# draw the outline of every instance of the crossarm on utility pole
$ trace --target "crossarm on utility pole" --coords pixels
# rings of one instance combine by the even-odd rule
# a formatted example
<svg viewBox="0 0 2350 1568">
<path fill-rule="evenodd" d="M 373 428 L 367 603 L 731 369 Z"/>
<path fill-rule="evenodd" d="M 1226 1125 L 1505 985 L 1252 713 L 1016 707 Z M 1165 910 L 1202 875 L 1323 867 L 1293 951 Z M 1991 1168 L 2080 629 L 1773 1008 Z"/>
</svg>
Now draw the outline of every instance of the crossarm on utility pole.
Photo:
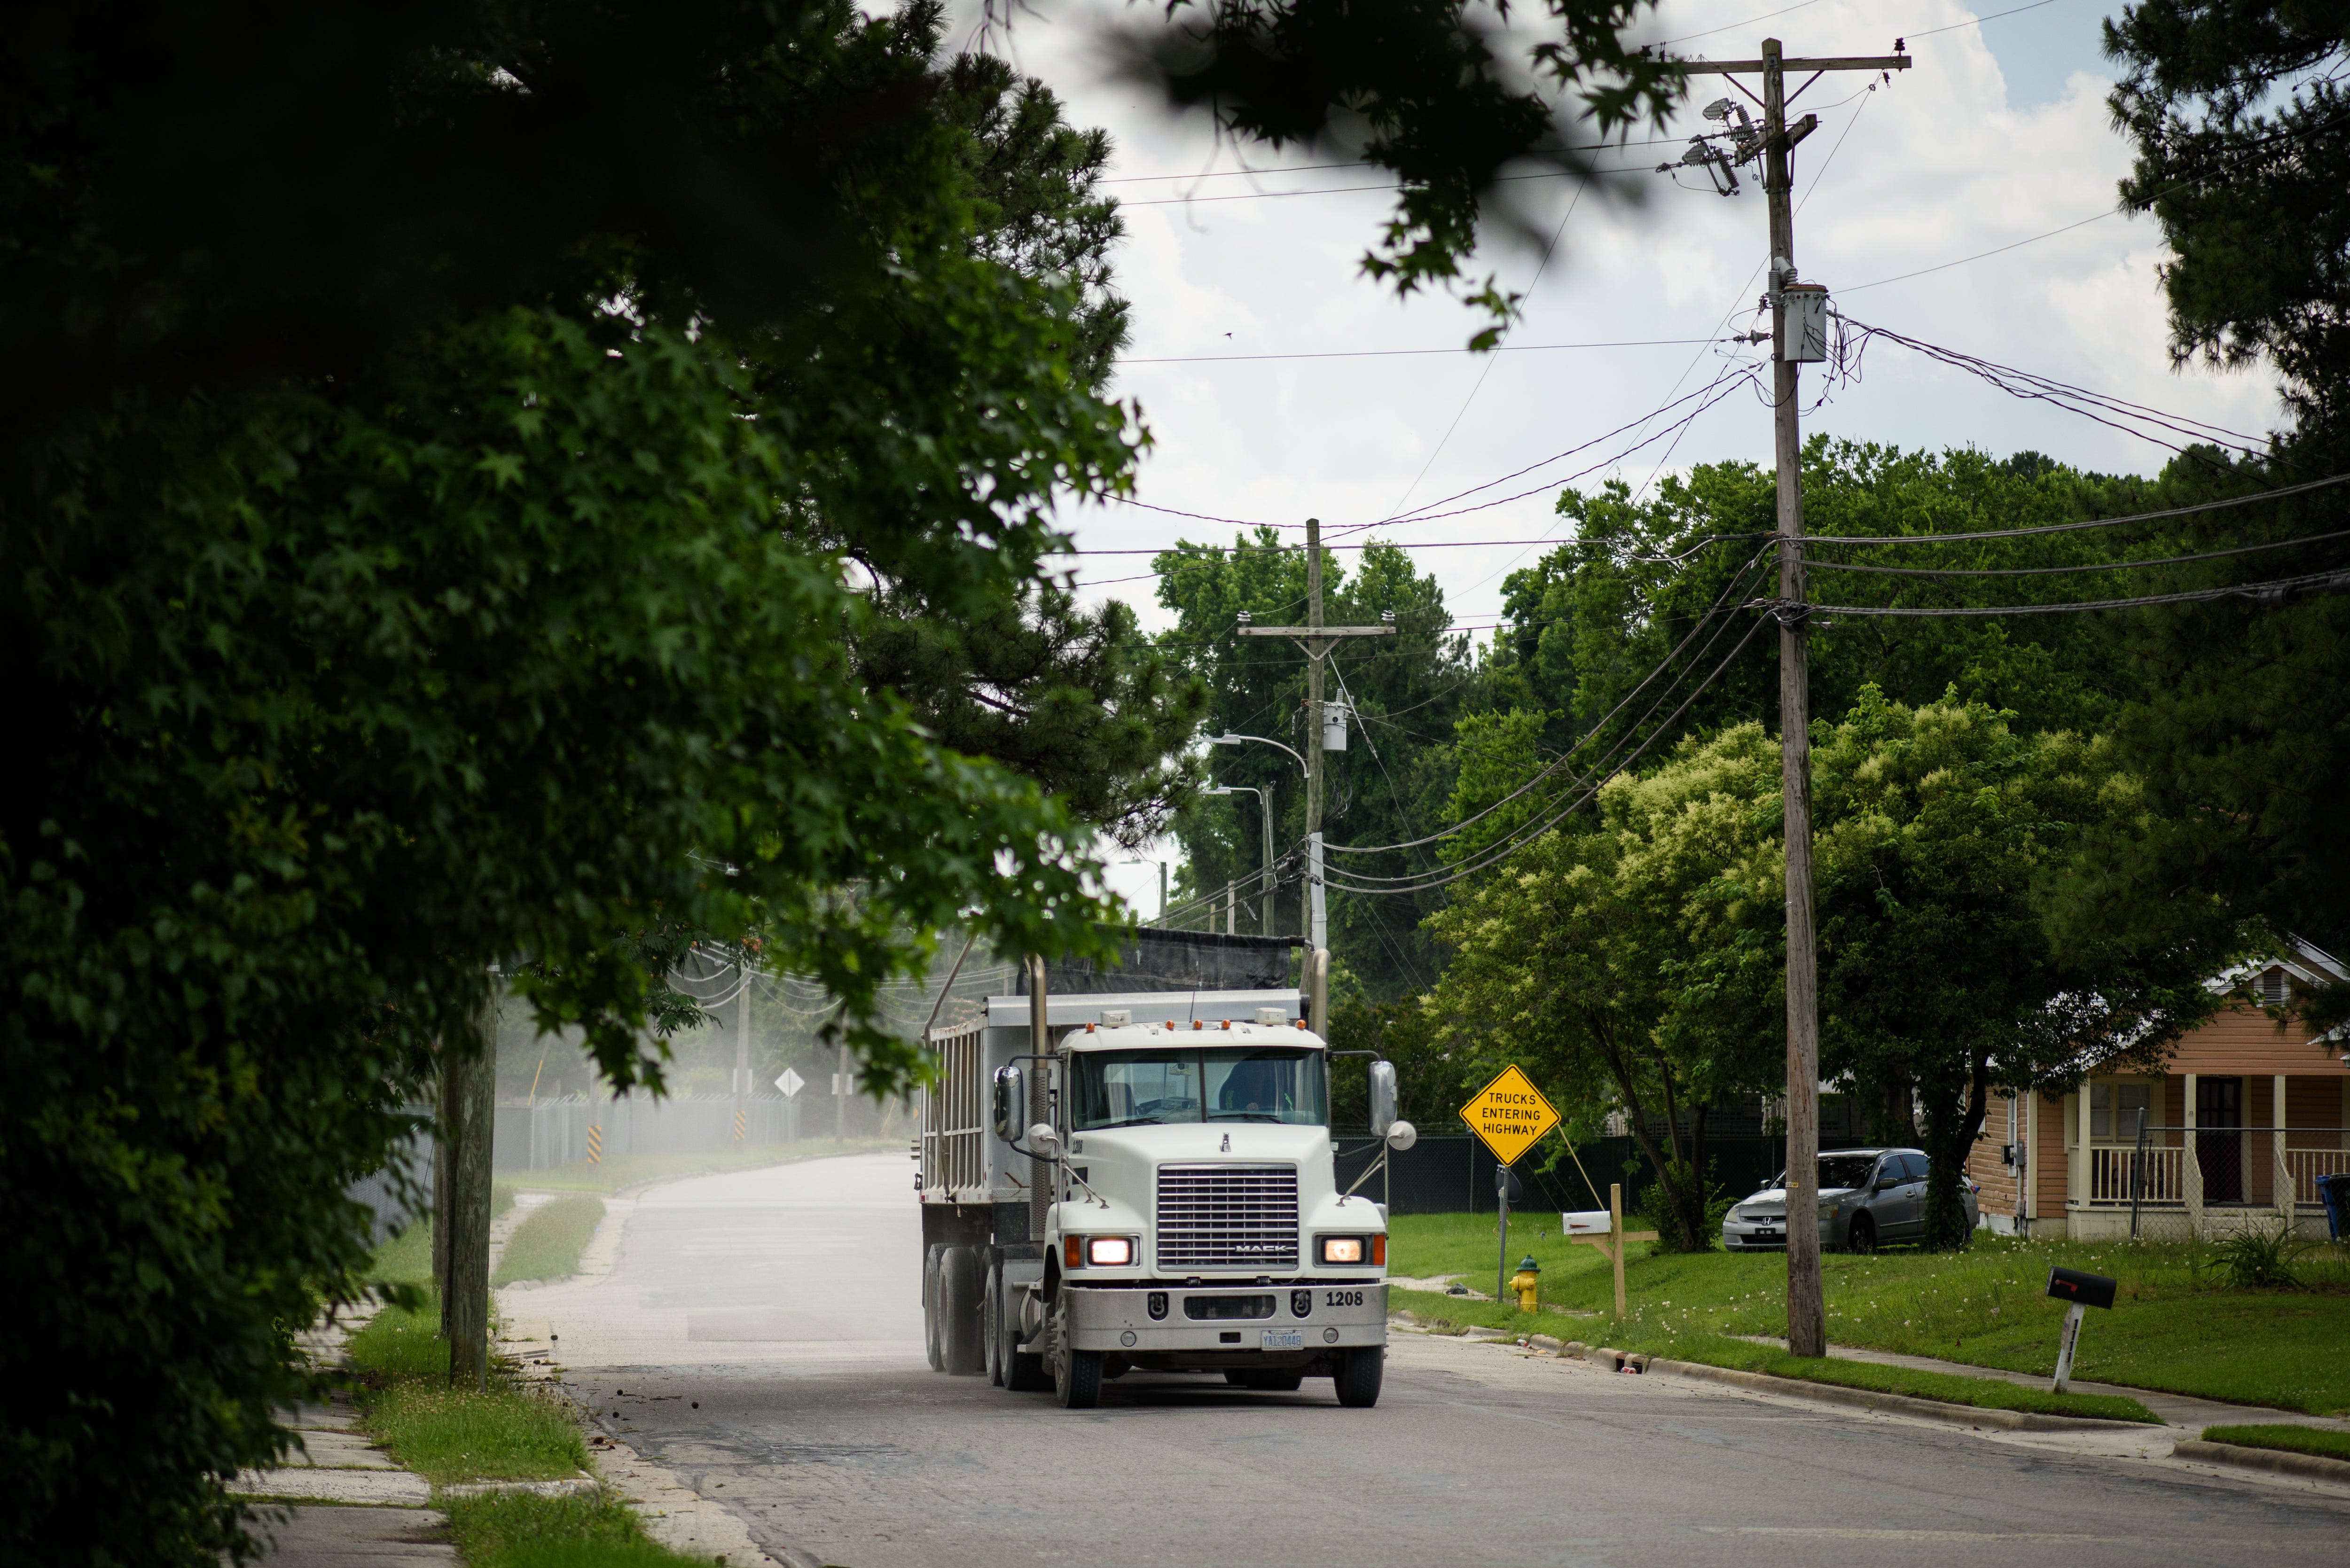
<svg viewBox="0 0 2350 1568">
<path fill-rule="evenodd" d="M 1766 53 L 1764 59 L 1715 62 L 1706 61 L 1674 61 L 1686 75 L 1762 74 L 1811 71 L 1815 72 L 1856 70 L 1873 71 L 1906 70 L 1912 67 L 1913 58 L 1905 54 L 1885 57 L 1862 57 L 1815 58 L 1787 58 Z M 1766 41 L 1766 51 L 1775 40 Z"/>
</svg>

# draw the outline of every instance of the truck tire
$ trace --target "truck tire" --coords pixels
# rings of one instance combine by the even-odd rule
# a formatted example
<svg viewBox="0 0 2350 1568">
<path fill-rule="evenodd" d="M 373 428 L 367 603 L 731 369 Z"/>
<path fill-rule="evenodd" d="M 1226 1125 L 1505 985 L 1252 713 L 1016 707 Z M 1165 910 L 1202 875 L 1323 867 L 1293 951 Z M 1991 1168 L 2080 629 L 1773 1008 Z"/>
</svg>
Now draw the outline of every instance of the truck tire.
<svg viewBox="0 0 2350 1568">
<path fill-rule="evenodd" d="M 1065 1349 L 1055 1358 L 1054 1385 L 1057 1401 L 1064 1408 L 1085 1409 L 1096 1407 L 1099 1403 L 1102 1366 L 1102 1352 Z"/>
<path fill-rule="evenodd" d="M 1005 1320 L 1003 1345 L 1006 1389 L 1017 1392 L 1042 1392 L 1053 1388 L 1054 1383 L 1042 1353 L 1019 1351 L 1020 1301 L 1016 1294 L 1005 1298 L 1003 1310 Z"/>
<path fill-rule="evenodd" d="M 936 1297 L 939 1303 L 938 1344 L 941 1370 L 955 1376 L 976 1375 L 983 1370 L 980 1335 L 981 1299 L 980 1264 L 976 1251 L 969 1246 L 946 1246 L 941 1256 Z"/>
<path fill-rule="evenodd" d="M 932 1371 L 942 1370 L 943 1365 L 941 1349 L 939 1283 L 941 1257 L 946 1250 L 946 1243 L 931 1243 L 925 1252 L 922 1282 L 922 1301 L 927 1361 Z"/>
<path fill-rule="evenodd" d="M 988 1269 L 983 1284 L 981 1334 L 984 1369 L 992 1386 L 1001 1386 L 1005 1385 L 1007 1350 L 1004 1335 L 1003 1284 L 1000 1265 Z"/>
<path fill-rule="evenodd" d="M 1348 1349 L 1343 1353 L 1340 1367 L 1335 1377 L 1337 1400 L 1344 1407 L 1367 1408 L 1376 1406 L 1382 1386 L 1384 1349 L 1377 1346 Z"/>
</svg>

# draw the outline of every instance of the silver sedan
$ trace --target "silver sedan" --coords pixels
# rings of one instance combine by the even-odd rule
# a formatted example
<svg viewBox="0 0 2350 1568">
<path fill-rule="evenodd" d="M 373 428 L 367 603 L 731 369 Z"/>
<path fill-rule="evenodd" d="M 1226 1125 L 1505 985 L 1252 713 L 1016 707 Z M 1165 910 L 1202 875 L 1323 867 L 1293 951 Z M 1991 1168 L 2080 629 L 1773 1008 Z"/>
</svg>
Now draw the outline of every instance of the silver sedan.
<svg viewBox="0 0 2350 1568">
<path fill-rule="evenodd" d="M 1919 1240 L 1923 1237 L 1928 1156 L 1917 1149 L 1875 1148 L 1830 1151 L 1819 1156 L 1819 1223 L 1822 1246 L 1869 1252 L 1881 1243 Z M 1728 1251 L 1783 1250 L 1786 1243 L 1786 1198 L 1783 1172 L 1768 1186 L 1731 1209 L 1723 1221 L 1722 1241 Z M 1961 1175 L 1960 1193 L 1970 1231 L 1979 1222 L 1974 1185 Z"/>
</svg>

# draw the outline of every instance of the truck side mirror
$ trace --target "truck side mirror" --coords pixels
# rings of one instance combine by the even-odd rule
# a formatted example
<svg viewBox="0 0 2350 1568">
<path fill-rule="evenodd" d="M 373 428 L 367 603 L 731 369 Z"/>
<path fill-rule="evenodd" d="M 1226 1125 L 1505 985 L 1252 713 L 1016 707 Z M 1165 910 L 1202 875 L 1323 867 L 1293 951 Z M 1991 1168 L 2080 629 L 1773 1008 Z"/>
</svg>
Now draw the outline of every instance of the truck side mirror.
<svg viewBox="0 0 2350 1568">
<path fill-rule="evenodd" d="M 1369 1125 L 1374 1135 L 1384 1137 L 1397 1119 L 1398 1099 L 1398 1085 L 1396 1070 L 1392 1063 L 1379 1059 L 1370 1064 L 1368 1069 Z"/>
<path fill-rule="evenodd" d="M 1056 1157 L 1060 1142 L 1057 1133 L 1050 1123 L 1039 1122 L 1027 1128 L 1027 1141 L 1036 1153 L 1049 1159 Z"/>
<path fill-rule="evenodd" d="M 1014 1140 L 1019 1118 L 1024 1110 L 1024 1074 L 1018 1065 L 1006 1065 L 997 1069 L 993 1075 L 991 1120 L 995 1137 L 1007 1142 Z"/>
<path fill-rule="evenodd" d="M 1398 1153 L 1408 1150 L 1416 1144 L 1417 1133 L 1414 1125 L 1408 1121 L 1399 1119 L 1390 1123 L 1384 1135 L 1388 1147 Z"/>
</svg>

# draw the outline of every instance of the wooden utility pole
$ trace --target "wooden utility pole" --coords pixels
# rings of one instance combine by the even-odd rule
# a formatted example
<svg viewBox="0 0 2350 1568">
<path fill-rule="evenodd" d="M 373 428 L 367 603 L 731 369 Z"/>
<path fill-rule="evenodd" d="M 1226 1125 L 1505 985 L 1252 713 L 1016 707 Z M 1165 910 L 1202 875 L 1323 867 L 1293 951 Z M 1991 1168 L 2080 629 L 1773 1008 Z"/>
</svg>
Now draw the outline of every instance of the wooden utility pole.
<svg viewBox="0 0 2350 1568">
<path fill-rule="evenodd" d="M 1312 951 L 1327 950 L 1327 932 L 1322 839 L 1325 789 L 1325 732 L 1324 660 L 1336 640 L 1349 637 L 1394 635 L 1397 629 L 1392 624 L 1367 627 L 1328 627 L 1324 624 L 1323 571 L 1319 518 L 1309 518 L 1306 523 L 1307 624 L 1303 627 L 1241 626 L 1240 635 L 1290 638 L 1298 641 L 1307 656 L 1305 828 L 1308 849 L 1308 935 Z"/>
<path fill-rule="evenodd" d="M 1825 1355 L 1825 1308 L 1818 1228 L 1818 1007 L 1808 732 L 1808 660 L 1800 464 L 1800 364 L 1825 355 L 1804 328 L 1814 317 L 1804 311 L 1791 323 L 1790 289 L 1818 296 L 1816 287 L 1796 283 L 1791 196 L 1792 149 L 1817 125 L 1811 115 L 1791 130 L 1786 119 L 1785 72 L 1883 71 L 1909 68 L 1908 56 L 1786 60 L 1779 39 L 1765 39 L 1759 61 L 1685 63 L 1689 75 L 1720 74 L 1732 80 L 1742 73 L 1762 77 L 1763 121 L 1759 147 L 1768 213 L 1773 343 L 1779 597 L 1786 941 L 1786 1126 L 1787 1314 L 1790 1353 L 1803 1357 Z"/>
<path fill-rule="evenodd" d="M 443 1300 L 443 1329 L 450 1346 L 449 1379 L 452 1386 L 485 1387 L 489 1338 L 489 1262 L 495 1102 L 498 992 L 494 977 L 484 977 L 471 1019 L 470 1037 L 448 1043 L 443 1048 L 442 1132 L 446 1147 L 448 1250 Z"/>
</svg>

